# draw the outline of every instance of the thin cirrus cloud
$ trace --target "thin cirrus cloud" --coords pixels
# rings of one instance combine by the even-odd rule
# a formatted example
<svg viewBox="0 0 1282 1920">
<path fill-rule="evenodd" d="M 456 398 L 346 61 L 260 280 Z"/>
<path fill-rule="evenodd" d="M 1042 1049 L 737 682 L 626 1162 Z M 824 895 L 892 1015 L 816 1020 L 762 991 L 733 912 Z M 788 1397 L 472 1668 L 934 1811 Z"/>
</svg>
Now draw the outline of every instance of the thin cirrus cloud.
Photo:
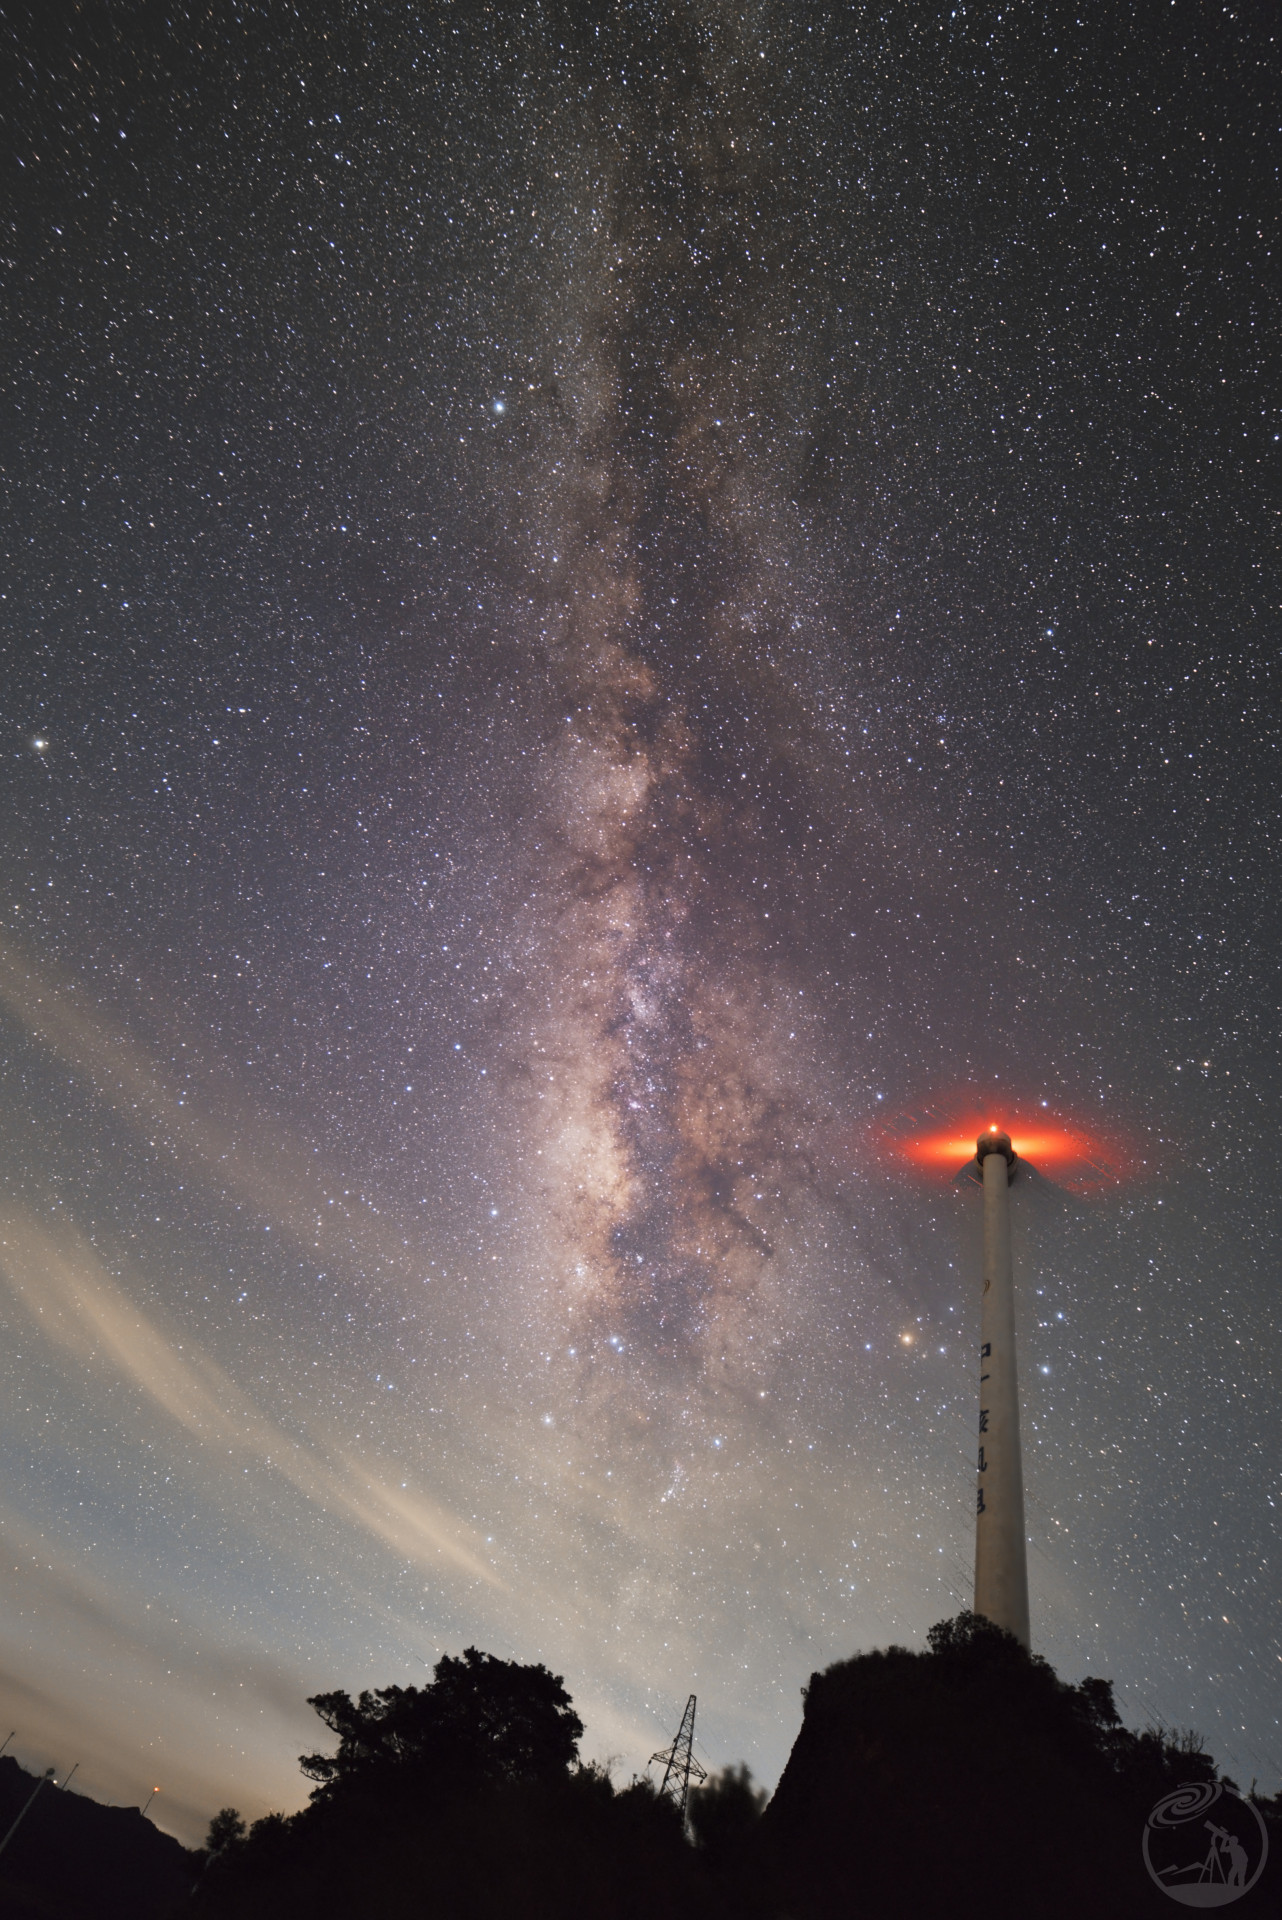
<svg viewBox="0 0 1282 1920">
<path fill-rule="evenodd" d="M 232 1497 L 227 1460 L 269 1468 L 324 1513 L 357 1525 L 400 1558 L 500 1589 L 503 1583 L 486 1559 L 470 1527 L 428 1496 L 393 1485 L 372 1468 L 349 1459 L 336 1466 L 315 1443 L 304 1443 L 266 1416 L 219 1365 L 192 1342 L 171 1340 L 107 1271 L 91 1247 L 69 1231 L 55 1236 L 23 1214 L 11 1213 L 0 1222 L 0 1272 L 11 1293 L 50 1342 L 105 1385 L 122 1380 L 201 1445 L 211 1466 L 219 1450 L 212 1483 Z"/>
<path fill-rule="evenodd" d="M 0 1217 L 0 1282 L 59 1372 L 58 1421 L 93 1425 L 104 1465 L 132 1448 L 189 1486 L 190 1525 L 201 1535 L 251 1536 L 254 1555 L 287 1556 L 295 1581 L 319 1580 L 326 1597 L 319 1612 L 339 1611 L 430 1661 L 460 1603 L 473 1631 L 499 1606 L 503 1643 L 536 1620 L 569 1659 L 586 1641 L 618 1645 L 626 1693 L 644 1696 L 643 1660 L 616 1636 L 631 1612 L 612 1577 L 575 1593 L 570 1621 L 557 1549 L 528 1510 L 532 1491 L 559 1482 L 586 1525 L 597 1521 L 591 1486 L 514 1415 L 491 1435 L 495 1457 L 510 1454 L 523 1471 L 488 1496 L 503 1549 L 388 1464 L 335 1414 L 322 1434 L 315 1404 L 301 1433 L 272 1418 L 188 1328 L 180 1305 L 156 1305 L 155 1278 L 109 1269 L 99 1251 L 71 1226 L 53 1226 L 30 1208 L 12 1207 Z M 410 1272 L 403 1235 L 368 1209 L 326 1208 L 329 1187 L 312 1158 L 274 1136 L 270 1154 L 243 1113 L 221 1126 L 199 1110 L 137 1040 L 0 940 L 0 1000 L 33 1036 L 123 1121 L 198 1180 L 258 1211 L 337 1264 L 378 1268 L 384 1276 Z M 84 1628 L 85 1591 L 66 1582 L 39 1546 L 44 1582 L 55 1582 L 65 1647 L 101 1643 L 94 1671 L 106 1673 L 99 1772 L 80 1776 L 110 1795 L 132 1790 L 139 1760 L 171 1713 L 121 1705 L 194 1684 L 182 1660 L 153 1650 L 157 1602 L 133 1599 L 128 1575 L 103 1585 L 96 1629 Z M 221 1621 L 212 1621 L 201 1648 L 222 1647 L 229 1678 L 218 1693 L 237 1757 L 220 1768 L 241 1778 L 246 1810 L 296 1801 L 299 1726 L 265 1735 L 257 1702 L 243 1687 L 245 1664 Z M 590 1689 L 582 1697 L 597 1747 L 641 1749 L 655 1732 L 625 1707 Z M 198 1769 L 187 1785 L 185 1815 L 176 1796 L 188 1765 L 175 1746 L 165 1769 L 166 1807 L 186 1839 L 198 1838 L 213 1792 Z M 33 1721 L 56 1759 L 61 1727 L 81 1724 L 57 1705 L 59 1668 L 55 1660 Z M 300 1620 L 299 1658 L 282 1662 L 284 1693 L 301 1705 L 307 1685 L 306 1627 Z M 194 1747 L 210 1755 L 200 1688 L 181 1717 Z M 414 1611 L 394 1576 L 398 1569 L 419 1571 L 426 1611 Z M 634 1567 L 640 1544 L 626 1525 L 619 1556 Z M 184 1590 L 170 1610 L 187 1621 L 194 1596 Z M 136 1616 L 141 1639 L 117 1627 Z M 506 1577 L 520 1566 L 520 1595 Z"/>
<path fill-rule="evenodd" d="M 336 1178 L 327 1178 L 316 1159 L 285 1138 L 277 1121 L 269 1131 L 243 1110 L 221 1125 L 195 1102 L 190 1086 L 169 1078 L 134 1038 L 100 1011 L 79 1004 L 71 989 L 32 962 L 15 943 L 0 936 L 0 1001 L 35 1040 L 92 1089 L 119 1117 L 204 1185 L 252 1208 L 326 1261 L 377 1267 L 385 1275 L 411 1275 L 407 1236 L 380 1216 L 367 1198 L 353 1201 Z"/>
<path fill-rule="evenodd" d="M 76 1761 L 80 1789 L 101 1800 L 144 1805 L 155 1784 L 163 1788 L 153 1818 L 188 1842 L 197 1840 L 224 1791 L 227 1768 L 234 1767 L 247 1805 L 298 1798 L 292 1756 L 311 1735 L 303 1669 L 242 1645 L 215 1612 L 194 1610 L 143 1569 L 63 1538 L 52 1540 L 11 1502 L 0 1503 L 0 1536 L 6 1560 L 6 1618 L 0 1629 L 0 1686 L 17 1732 L 11 1752 L 34 1772 L 54 1763 L 63 1776 Z"/>
<path fill-rule="evenodd" d="M 492 1604 L 511 1601 L 510 1589 L 484 1558 L 484 1546 L 465 1522 L 417 1490 L 397 1485 L 355 1447 L 302 1441 L 271 1419 L 199 1345 L 164 1328 L 79 1236 L 11 1210 L 0 1218 L 0 1283 L 10 1299 L 10 1327 L 38 1336 L 83 1420 L 99 1424 L 110 1459 L 139 1441 L 197 1489 L 196 1527 L 207 1534 L 220 1509 L 230 1525 L 255 1528 L 263 1555 L 282 1545 L 299 1563 L 311 1554 L 330 1598 L 370 1615 L 378 1580 L 360 1538 L 387 1550 L 388 1565 L 414 1563 L 443 1601 L 486 1588 Z M 0 1540 L 12 1560 L 20 1631 L 0 1632 L 0 1684 L 24 1728 L 24 1757 L 41 1767 L 75 1746 L 86 1790 L 107 1798 L 143 1797 L 149 1765 L 165 1785 L 160 1820 L 190 1842 L 199 1838 L 229 1772 L 237 1773 L 239 1802 L 251 1812 L 298 1801 L 299 1785 L 293 1757 L 312 1734 L 303 1702 L 314 1662 L 301 1635 L 292 1659 L 247 1646 L 236 1622 L 140 1563 L 132 1566 L 119 1539 L 89 1551 L 86 1538 L 49 1537 L 16 1507 L 0 1510 Z M 526 1569 L 525 1602 L 568 1647 L 591 1633 L 606 1642 L 629 1611 L 621 1593 L 576 1593 L 574 1629 L 554 1625 L 561 1603 L 545 1569 Z M 589 1688 L 581 1697 L 597 1748 L 636 1750 L 655 1733 L 644 1716 Z M 429 1656 L 437 1643 L 428 1620 L 397 1616 L 393 1603 L 382 1624 Z M 638 1705 L 644 1664 L 624 1645 L 619 1660 Z M 262 1495 L 272 1477 L 308 1503 L 303 1510 Z M 642 1618 L 652 1612 L 648 1581 L 643 1580 Z M 338 1525 L 341 1558 L 333 1559 L 334 1526 Z"/>
</svg>

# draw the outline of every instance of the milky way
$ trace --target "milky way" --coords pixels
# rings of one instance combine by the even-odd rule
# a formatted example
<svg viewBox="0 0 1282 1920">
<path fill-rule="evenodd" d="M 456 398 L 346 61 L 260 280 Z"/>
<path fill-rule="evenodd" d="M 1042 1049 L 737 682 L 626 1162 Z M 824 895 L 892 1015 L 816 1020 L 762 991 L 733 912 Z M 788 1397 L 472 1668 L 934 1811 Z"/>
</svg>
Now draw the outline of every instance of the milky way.
<svg viewBox="0 0 1282 1920">
<path fill-rule="evenodd" d="M 407 8 L 325 4 L 71 14 L 8 30 L 9 260 L 0 1031 L 3 1044 L 0 1697 L 28 1765 L 70 1764 L 104 1798 L 162 1787 L 163 1823 L 193 1839 L 215 1808 L 299 1805 L 310 1691 L 402 1681 L 468 1643 L 564 1671 L 596 1754 L 640 1767 L 698 1691 L 703 1754 L 777 1777 L 811 1670 L 858 1648 L 921 1636 L 969 1600 L 976 1268 L 974 1194 L 928 1144 L 988 1115 L 1047 1144 L 1015 1196 L 1035 1642 L 1068 1678 L 1107 1673 L 1130 1720 L 1196 1725 L 1238 1778 L 1282 1778 L 1282 1650 L 1273 1616 L 1278 1488 L 1277 1135 L 1277 51 L 1261 19 L 1170 9 L 1083 24 L 1071 9 Z"/>
</svg>

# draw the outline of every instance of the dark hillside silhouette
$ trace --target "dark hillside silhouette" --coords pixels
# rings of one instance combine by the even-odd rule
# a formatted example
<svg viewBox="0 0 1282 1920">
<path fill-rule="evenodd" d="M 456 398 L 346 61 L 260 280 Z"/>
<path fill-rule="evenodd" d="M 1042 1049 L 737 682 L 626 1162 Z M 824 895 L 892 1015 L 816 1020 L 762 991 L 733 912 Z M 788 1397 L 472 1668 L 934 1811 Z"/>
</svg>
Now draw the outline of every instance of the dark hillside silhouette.
<svg viewBox="0 0 1282 1920">
<path fill-rule="evenodd" d="M 135 1808 L 106 1806 L 71 1790 L 64 1792 L 51 1783 L 43 1787 L 0 1859 L 0 1915 L 5 1920 L 166 1920 L 188 1896 L 202 1860 L 159 1830 Z M 39 1780 L 7 1756 L 0 1758 L 0 1839 L 7 1831 Z"/>
<path fill-rule="evenodd" d="M 1215 1779 L 1215 1766 L 1195 1737 L 1130 1732 L 1121 1725 L 1107 1680 L 1061 1683 L 1048 1664 L 982 1618 L 966 1613 L 931 1630 L 928 1653 L 893 1648 L 857 1656 L 811 1677 L 802 1728 L 761 1828 L 777 1912 L 823 1920 L 867 1914 L 881 1920 L 1026 1920 L 1031 1913 L 1043 1920 L 1134 1920 L 1173 1913 L 1175 1904 L 1147 1877 L 1140 1850 L 1146 1815 L 1160 1797 L 1182 1782 Z M 1238 1911 L 1264 1913 L 1276 1861 Z"/>
</svg>

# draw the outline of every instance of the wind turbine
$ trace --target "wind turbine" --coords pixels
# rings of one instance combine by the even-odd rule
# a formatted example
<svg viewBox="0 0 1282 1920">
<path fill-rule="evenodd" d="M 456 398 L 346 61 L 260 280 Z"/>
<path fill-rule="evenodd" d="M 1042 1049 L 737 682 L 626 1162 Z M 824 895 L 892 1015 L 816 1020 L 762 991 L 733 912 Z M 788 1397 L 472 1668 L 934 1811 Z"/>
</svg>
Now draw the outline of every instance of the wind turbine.
<svg viewBox="0 0 1282 1920">
<path fill-rule="evenodd" d="M 1010 1632 L 1027 1648 L 1030 1632 L 1011 1241 L 1009 1189 L 1021 1166 L 1039 1187 L 1043 1179 L 1026 1155 L 1035 1155 L 1037 1166 L 1056 1165 L 1068 1178 L 1070 1192 L 1086 1193 L 1133 1174 L 1144 1164 L 1122 1139 L 1103 1140 L 1093 1128 L 1069 1127 L 1039 1112 L 1027 1132 L 1021 1124 L 1018 1156 L 1008 1133 L 996 1123 L 982 1125 L 973 1155 L 954 1177 L 983 1187 L 983 1253 L 981 1306 L 978 1456 L 977 1460 L 974 1611 Z M 923 1170 L 955 1169 L 970 1147 L 965 1130 L 979 1118 L 970 1104 L 970 1122 L 927 1105 L 886 1124 L 884 1134 L 906 1158 Z"/>
<path fill-rule="evenodd" d="M 978 1136 L 975 1162 L 984 1193 L 983 1260 L 980 1342 L 980 1378 L 976 1517 L 974 1611 L 1013 1634 L 1026 1648 L 1031 1646 L 1010 1227 L 1009 1190 L 1019 1163 L 1008 1134 L 993 1124 Z"/>
</svg>

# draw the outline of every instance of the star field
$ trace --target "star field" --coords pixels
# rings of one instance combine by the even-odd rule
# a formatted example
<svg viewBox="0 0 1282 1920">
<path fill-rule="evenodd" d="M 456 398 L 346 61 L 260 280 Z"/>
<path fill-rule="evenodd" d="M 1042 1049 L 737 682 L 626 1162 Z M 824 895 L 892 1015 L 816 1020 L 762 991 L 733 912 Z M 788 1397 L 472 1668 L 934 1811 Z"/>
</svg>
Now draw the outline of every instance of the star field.
<svg viewBox="0 0 1282 1920">
<path fill-rule="evenodd" d="M 124 1800 L 162 1783 L 161 1823 L 194 1841 L 217 1806 L 295 1807 L 312 1691 L 403 1682 L 466 1643 L 564 1672 L 595 1754 L 642 1766 L 697 1690 L 704 1755 L 778 1777 L 812 1669 L 890 1639 L 910 1644 L 969 1601 L 979 1219 L 973 1190 L 904 1156 L 913 1134 L 975 1112 L 1069 1129 L 1092 1144 L 1085 1175 L 1044 1166 L 1014 1187 L 1034 1644 L 1070 1679 L 1107 1674 L 1130 1721 L 1194 1725 L 1238 1780 L 1282 1781 L 1282 1642 L 1278 1636 L 1278 661 L 1277 40 L 1265 9 L 1149 6 L 1090 19 L 1067 7 L 386 6 L 322 3 L 55 9 L 5 28 L 7 354 L 0 844 L 1 1695 L 28 1765 L 80 1760 L 88 1791 Z"/>
</svg>

